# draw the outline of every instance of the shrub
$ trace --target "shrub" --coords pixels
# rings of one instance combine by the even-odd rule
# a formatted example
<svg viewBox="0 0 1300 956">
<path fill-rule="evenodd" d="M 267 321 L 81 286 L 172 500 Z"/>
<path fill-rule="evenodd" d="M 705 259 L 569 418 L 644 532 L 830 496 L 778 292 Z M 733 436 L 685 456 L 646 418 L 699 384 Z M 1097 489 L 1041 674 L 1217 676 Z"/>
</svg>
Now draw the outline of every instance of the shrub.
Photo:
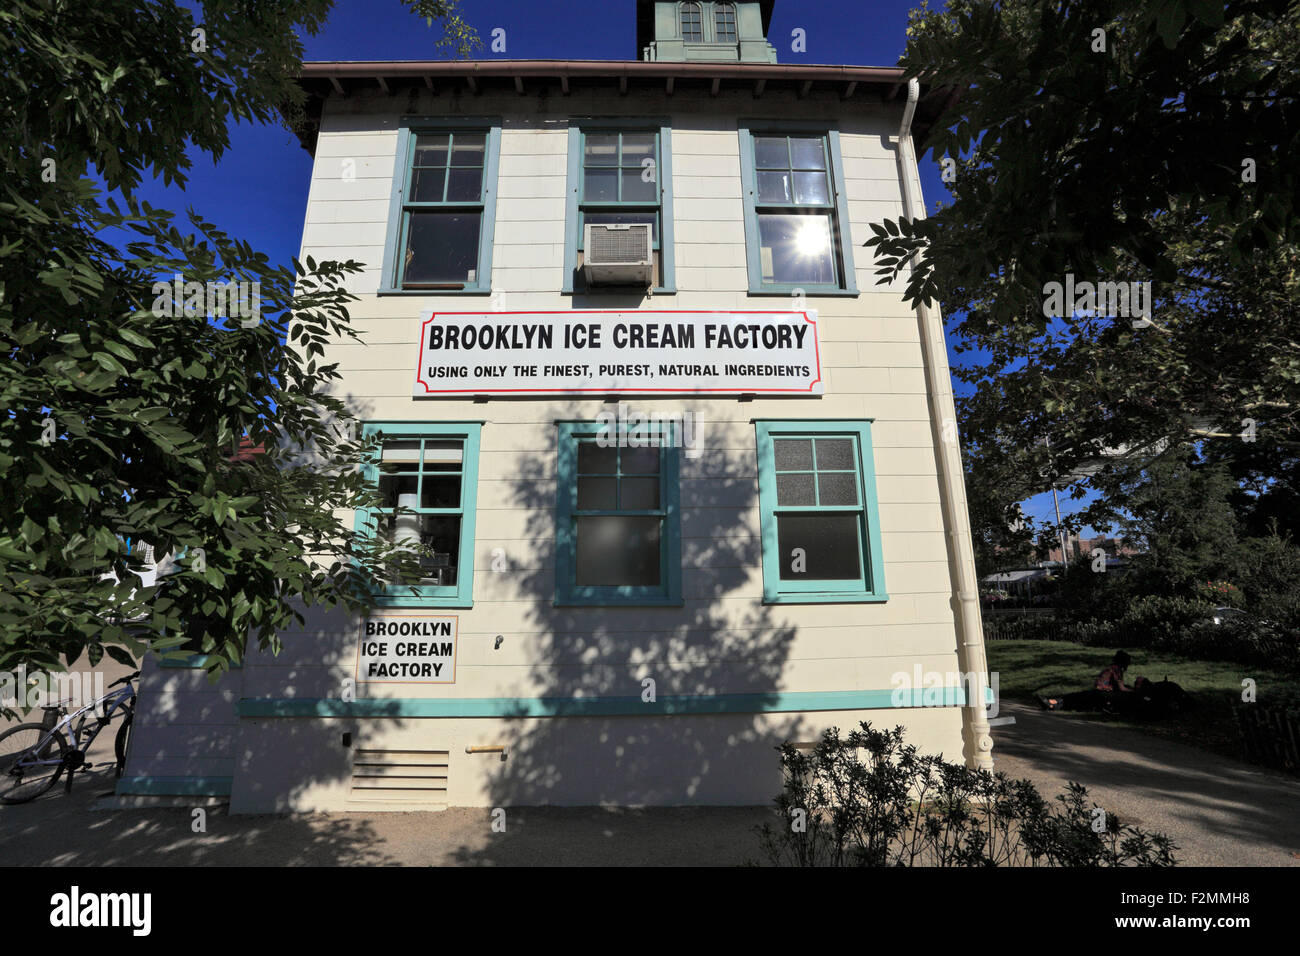
<svg viewBox="0 0 1300 956">
<path fill-rule="evenodd" d="M 786 783 L 775 801 L 779 822 L 757 828 L 768 862 L 776 865 L 851 866 L 1173 866 L 1175 846 L 1165 835 L 1146 833 L 1089 804 L 1086 789 L 1075 782 L 1050 805 L 1029 780 L 1011 780 L 1004 774 L 972 769 L 934 755 L 920 755 L 914 745 L 904 744 L 902 729 L 876 730 L 866 722 L 842 739 L 838 729 L 830 728 L 807 754 L 787 744 L 779 749 Z"/>
<path fill-rule="evenodd" d="M 1213 614 L 1214 605 L 1203 601 L 1182 598 L 1147 595 L 1133 601 L 1119 623 L 1120 630 L 1133 646 L 1155 646 L 1182 633 L 1196 623 L 1204 621 Z"/>
<path fill-rule="evenodd" d="M 1274 622 L 1285 628 L 1300 629 L 1300 547 L 1295 546 L 1290 539 L 1275 533 L 1265 537 L 1249 539 L 1242 545 L 1239 578 L 1245 597 L 1245 607 L 1250 613 Z"/>
<path fill-rule="evenodd" d="M 1132 610 L 1119 620 L 1076 620 L 1041 617 L 1006 619 L 984 619 L 985 640 L 1044 640 L 1069 641 L 1095 647 L 1118 648 L 1140 648 L 1172 652 L 1197 660 L 1225 661 L 1288 670 L 1300 670 L 1300 630 L 1252 616 L 1227 618 L 1216 626 L 1210 618 L 1211 606 L 1176 598 L 1147 597 L 1135 602 Z"/>
<path fill-rule="evenodd" d="M 1230 617 L 1217 626 L 1211 622 L 1202 622 L 1169 639 L 1161 646 L 1196 659 L 1220 660 L 1285 669 L 1300 669 L 1300 634 L 1254 617 Z"/>
<path fill-rule="evenodd" d="M 1196 589 L 1197 597 L 1216 606 L 1227 606 L 1239 608 L 1244 605 L 1245 599 L 1241 590 L 1233 584 L 1227 581 L 1207 581 L 1198 585 Z"/>
<path fill-rule="evenodd" d="M 1057 595 L 1056 604 L 1065 615 L 1078 620 L 1111 620 L 1121 618 L 1135 596 L 1136 581 L 1131 573 L 1113 570 L 1102 573 L 1092 572 L 1090 559 L 1082 557 L 1073 563 L 1063 576 Z"/>
</svg>

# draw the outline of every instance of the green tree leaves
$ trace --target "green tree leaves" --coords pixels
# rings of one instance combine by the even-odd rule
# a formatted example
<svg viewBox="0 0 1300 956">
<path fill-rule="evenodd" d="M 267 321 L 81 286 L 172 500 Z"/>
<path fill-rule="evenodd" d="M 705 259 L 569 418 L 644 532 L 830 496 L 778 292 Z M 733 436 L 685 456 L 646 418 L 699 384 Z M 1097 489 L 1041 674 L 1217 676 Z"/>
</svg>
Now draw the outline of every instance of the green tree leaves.
<svg viewBox="0 0 1300 956">
<path fill-rule="evenodd" d="M 952 202 L 920 224 L 904 220 L 875 227 L 869 240 L 881 282 L 905 278 L 908 301 L 940 301 L 968 363 L 954 371 L 970 388 L 959 402 L 977 532 L 996 542 L 1009 505 L 1056 482 L 1082 487 L 1106 460 L 1186 443 L 1208 443 L 1210 456 L 1250 461 L 1238 477 L 1267 480 L 1292 472 L 1300 446 L 1300 281 L 1300 181 L 1292 158 L 1300 148 L 1300 7 L 1277 0 L 1228 5 L 1177 0 L 1095 0 L 1088 2 L 953 0 L 942 13 L 920 7 L 911 17 L 904 67 L 930 85 L 936 99 L 958 86 L 962 92 L 922 145 L 957 159 Z M 1071 308 L 1056 318 L 1043 314 L 1047 283 L 1063 283 L 1068 274 L 1086 282 L 1150 282 L 1154 307 L 1148 323 Z M 1051 445 L 1051 463 L 1042 461 L 1045 438 Z"/>
<path fill-rule="evenodd" d="M 132 197 L 143 175 L 184 183 L 192 146 L 216 160 L 227 149 L 229 121 L 270 122 L 296 111 L 302 39 L 323 24 L 329 0 L 269 0 L 263 3 L 140 4 L 117 0 L 71 5 L 51 0 L 15 0 L 0 10 L 0 297 L 0 611 L 0 669 L 59 670 L 87 651 L 95 662 L 106 652 L 123 663 L 138 659 L 147 641 L 156 651 L 181 644 L 187 624 L 206 618 L 205 645 L 219 667 L 242 658 L 250 641 L 275 650 L 278 631 L 301 620 L 304 605 L 366 607 L 379 580 L 392 572 L 392 547 L 352 527 L 351 510 L 378 504 L 361 471 L 376 443 L 349 439 L 352 409 L 337 393 L 337 365 L 319 361 L 332 344 L 358 339 L 349 317 L 347 283 L 362 263 L 313 261 L 284 268 L 193 213 L 185 222 Z M 195 282 L 256 282 L 262 319 L 251 326 L 219 315 L 162 314 L 155 309 L 154 283 L 178 275 Z M 157 584 L 143 586 L 147 544 L 167 567 Z M 105 199 L 93 175 L 119 194 Z"/>
</svg>

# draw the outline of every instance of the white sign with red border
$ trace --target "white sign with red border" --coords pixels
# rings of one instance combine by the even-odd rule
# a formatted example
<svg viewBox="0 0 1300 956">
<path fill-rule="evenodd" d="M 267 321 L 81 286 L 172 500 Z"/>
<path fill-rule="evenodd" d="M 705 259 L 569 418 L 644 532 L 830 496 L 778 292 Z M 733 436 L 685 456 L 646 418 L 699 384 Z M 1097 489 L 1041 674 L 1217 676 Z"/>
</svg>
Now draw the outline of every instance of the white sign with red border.
<svg viewBox="0 0 1300 956">
<path fill-rule="evenodd" d="M 418 360 L 413 395 L 423 397 L 498 396 L 595 394 L 684 395 L 708 394 L 817 396 L 823 393 L 816 311 L 707 311 L 641 310 L 619 311 L 566 310 L 535 312 L 425 312 L 422 317 Z"/>
</svg>

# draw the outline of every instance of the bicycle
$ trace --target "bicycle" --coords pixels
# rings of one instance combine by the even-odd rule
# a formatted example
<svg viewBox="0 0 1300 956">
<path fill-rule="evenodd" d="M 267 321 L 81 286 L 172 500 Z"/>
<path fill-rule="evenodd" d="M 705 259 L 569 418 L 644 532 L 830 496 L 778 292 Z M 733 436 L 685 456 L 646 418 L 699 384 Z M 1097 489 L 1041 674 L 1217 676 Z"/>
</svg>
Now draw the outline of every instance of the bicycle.
<svg viewBox="0 0 1300 956">
<path fill-rule="evenodd" d="M 79 770 L 86 771 L 96 765 L 85 761 L 86 753 L 100 732 L 112 722 L 119 713 L 125 714 L 114 743 L 116 777 L 120 777 L 124 768 L 136 700 L 136 690 L 132 683 L 141 673 L 137 671 L 114 682 L 109 687 L 126 686 L 108 693 L 76 711 L 68 713 L 63 702 L 43 707 L 45 722 L 20 724 L 0 734 L 0 804 L 18 804 L 28 802 L 50 790 L 66 771 L 65 792 L 70 793 L 74 774 Z M 87 722 L 93 719 L 93 723 L 87 732 Z M 65 733 L 72 743 L 70 749 Z"/>
</svg>

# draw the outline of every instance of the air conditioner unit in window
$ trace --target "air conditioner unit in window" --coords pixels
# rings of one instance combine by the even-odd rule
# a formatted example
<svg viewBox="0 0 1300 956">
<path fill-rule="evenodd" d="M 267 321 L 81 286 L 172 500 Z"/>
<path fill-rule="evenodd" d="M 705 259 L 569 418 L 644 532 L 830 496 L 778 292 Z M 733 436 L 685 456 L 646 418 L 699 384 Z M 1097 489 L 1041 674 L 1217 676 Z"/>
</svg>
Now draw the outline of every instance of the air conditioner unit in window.
<svg viewBox="0 0 1300 956">
<path fill-rule="evenodd" d="M 584 228 L 584 276 L 589 285 L 649 286 L 652 280 L 653 262 L 651 227 L 650 223 L 608 224 L 588 224 Z"/>
</svg>

